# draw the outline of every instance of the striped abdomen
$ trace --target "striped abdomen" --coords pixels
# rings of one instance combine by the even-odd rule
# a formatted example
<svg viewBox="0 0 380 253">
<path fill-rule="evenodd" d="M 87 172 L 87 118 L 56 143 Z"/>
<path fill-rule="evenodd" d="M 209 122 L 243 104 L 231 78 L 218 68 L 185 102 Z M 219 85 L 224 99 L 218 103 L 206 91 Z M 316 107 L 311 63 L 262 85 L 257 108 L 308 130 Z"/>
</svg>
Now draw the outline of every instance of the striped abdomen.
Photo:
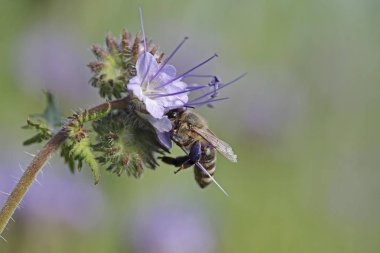
<svg viewBox="0 0 380 253">
<path fill-rule="evenodd" d="M 200 159 L 199 162 L 208 172 L 211 176 L 213 176 L 215 172 L 216 166 L 216 149 L 212 147 L 209 145 L 202 145 L 202 154 Z M 195 180 L 201 188 L 203 188 L 209 185 L 212 181 L 212 180 L 207 174 L 203 172 L 203 170 L 196 165 L 194 167 Z"/>
</svg>

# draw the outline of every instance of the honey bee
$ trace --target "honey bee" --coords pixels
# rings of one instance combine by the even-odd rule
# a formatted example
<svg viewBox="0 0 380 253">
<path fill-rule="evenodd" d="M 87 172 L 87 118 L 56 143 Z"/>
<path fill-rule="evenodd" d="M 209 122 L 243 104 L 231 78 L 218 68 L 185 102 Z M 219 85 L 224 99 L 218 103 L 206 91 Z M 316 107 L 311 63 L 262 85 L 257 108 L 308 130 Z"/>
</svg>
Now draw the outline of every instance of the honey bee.
<svg viewBox="0 0 380 253">
<path fill-rule="evenodd" d="M 160 158 L 163 162 L 180 168 L 175 173 L 194 165 L 194 170 L 195 180 L 201 188 L 208 186 L 213 180 L 212 176 L 214 175 L 216 167 L 216 151 L 218 151 L 229 160 L 233 162 L 237 162 L 237 157 L 234 153 L 230 145 L 219 139 L 210 131 L 204 119 L 193 111 L 189 109 L 178 109 L 171 111 L 167 114 L 173 125 L 172 135 L 171 138 L 177 145 L 183 149 L 186 155 L 176 157 L 176 158 L 165 156 Z"/>
</svg>

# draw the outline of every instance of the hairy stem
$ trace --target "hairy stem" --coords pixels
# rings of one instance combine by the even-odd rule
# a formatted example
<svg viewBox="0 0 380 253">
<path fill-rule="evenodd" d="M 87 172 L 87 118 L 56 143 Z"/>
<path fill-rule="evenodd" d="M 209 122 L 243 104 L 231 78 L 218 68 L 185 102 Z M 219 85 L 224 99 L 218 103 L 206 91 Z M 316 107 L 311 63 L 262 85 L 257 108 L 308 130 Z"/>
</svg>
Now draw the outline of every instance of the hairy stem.
<svg viewBox="0 0 380 253">
<path fill-rule="evenodd" d="M 43 168 L 44 165 L 51 156 L 60 146 L 67 138 L 66 126 L 76 120 L 72 120 L 66 125 L 62 127 L 60 131 L 53 136 L 44 146 L 40 151 L 34 158 L 27 168 L 17 184 L 9 196 L 0 212 L 0 235 L 2 234 L 11 217 L 34 180 L 39 171 Z M 99 113 L 107 111 L 111 106 L 111 109 L 119 109 L 124 107 L 126 103 L 126 98 L 112 101 L 108 103 L 104 103 L 88 110 L 89 113 Z"/>
</svg>

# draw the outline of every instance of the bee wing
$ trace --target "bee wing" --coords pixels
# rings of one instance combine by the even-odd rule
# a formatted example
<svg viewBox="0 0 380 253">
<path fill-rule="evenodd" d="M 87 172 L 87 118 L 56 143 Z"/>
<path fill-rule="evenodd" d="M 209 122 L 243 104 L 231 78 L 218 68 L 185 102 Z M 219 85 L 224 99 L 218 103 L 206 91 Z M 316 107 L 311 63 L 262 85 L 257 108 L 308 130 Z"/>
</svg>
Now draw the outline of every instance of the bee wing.
<svg viewBox="0 0 380 253">
<path fill-rule="evenodd" d="M 198 128 L 192 128 L 192 130 L 198 134 L 211 144 L 211 145 L 225 157 L 229 160 L 233 162 L 237 162 L 237 157 L 234 153 L 230 145 L 227 143 L 221 140 L 217 137 L 209 130 L 202 129 Z"/>
</svg>

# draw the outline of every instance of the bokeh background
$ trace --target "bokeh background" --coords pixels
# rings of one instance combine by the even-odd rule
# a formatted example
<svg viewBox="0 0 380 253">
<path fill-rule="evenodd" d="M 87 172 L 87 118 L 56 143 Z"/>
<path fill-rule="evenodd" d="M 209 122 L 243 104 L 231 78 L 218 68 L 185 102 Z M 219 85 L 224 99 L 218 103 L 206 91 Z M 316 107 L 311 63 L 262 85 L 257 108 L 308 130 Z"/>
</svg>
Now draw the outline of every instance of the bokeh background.
<svg viewBox="0 0 380 253">
<path fill-rule="evenodd" d="M 140 180 L 103 173 L 101 183 L 94 187 L 88 168 L 72 176 L 59 157 L 54 157 L 28 193 L 3 236 L 8 242 L 0 242 L 0 252 L 8 253 L 29 252 L 153 252 L 157 253 L 208 252 L 327 252 L 380 252 L 380 173 L 379 169 L 380 89 L 380 2 L 376 0 L 281 0 L 196 0 L 188 1 L 166 0 L 154 1 L 142 0 L 146 34 L 169 53 L 185 35 L 191 38 L 172 61 L 181 72 L 217 51 L 221 57 L 198 72 L 205 74 L 214 73 L 227 82 L 243 72 L 249 72 L 244 79 L 222 92 L 232 98 L 217 105 L 215 109 L 200 109 L 214 132 L 233 146 L 240 161 L 234 165 L 220 157 L 216 178 L 231 195 L 227 198 L 213 185 L 204 190 L 198 189 L 191 170 L 174 175 L 171 167 L 164 165 L 155 171 L 148 170 Z M 104 35 L 109 31 L 119 35 L 124 26 L 134 33 L 139 30 L 138 1 L 126 0 L 91 1 L 87 0 L 54 1 L 50 0 L 0 0 L 0 115 L 1 119 L 0 186 L 0 204 L 40 146 L 24 147 L 20 144 L 33 133 L 21 129 L 28 115 L 40 112 L 44 107 L 43 89 L 52 90 L 66 115 L 79 108 L 86 108 L 102 101 L 89 83 L 90 73 L 85 64 L 93 58 L 89 49 L 91 44 L 103 44 Z"/>
</svg>

